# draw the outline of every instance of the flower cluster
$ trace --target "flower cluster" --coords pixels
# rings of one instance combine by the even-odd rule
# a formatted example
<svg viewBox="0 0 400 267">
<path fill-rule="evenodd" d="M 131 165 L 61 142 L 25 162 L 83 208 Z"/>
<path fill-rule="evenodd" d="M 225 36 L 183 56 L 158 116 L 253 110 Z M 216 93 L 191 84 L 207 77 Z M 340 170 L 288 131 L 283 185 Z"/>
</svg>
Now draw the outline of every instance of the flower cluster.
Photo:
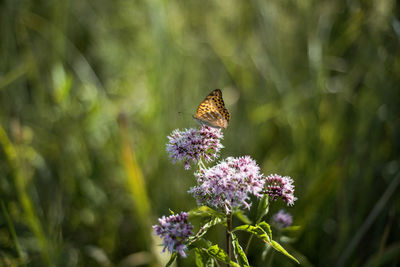
<svg viewBox="0 0 400 267">
<path fill-rule="evenodd" d="M 287 176 L 282 177 L 282 176 L 276 174 L 272 174 L 267 177 L 266 176 L 264 193 L 268 194 L 271 199 L 275 200 L 280 197 L 287 205 L 294 205 L 294 201 L 298 199 L 294 196 L 294 189 L 293 180 L 291 177 Z"/>
<path fill-rule="evenodd" d="M 168 137 L 169 141 L 167 145 L 166 149 L 174 163 L 177 161 L 184 161 L 185 169 L 190 169 L 190 164 L 192 160 L 196 164 L 203 157 L 205 161 L 210 162 L 218 158 L 220 149 L 224 147 L 223 146 L 220 141 L 223 137 L 221 129 L 217 129 L 208 126 L 204 126 L 200 129 L 196 129 L 192 128 L 183 130 L 175 129 Z"/>
<path fill-rule="evenodd" d="M 285 210 L 281 210 L 273 216 L 273 220 L 276 225 L 280 228 L 285 228 L 291 225 L 292 225 L 293 221 L 291 214 L 284 211 Z"/>
<path fill-rule="evenodd" d="M 250 203 L 246 202 L 249 200 L 249 193 L 257 197 L 262 197 L 261 192 L 264 187 L 264 180 L 259 167 L 255 161 L 248 156 L 236 158 L 229 157 L 222 161 L 214 167 L 207 169 L 200 169 L 200 171 L 195 173 L 198 185 L 190 189 L 189 192 L 196 198 L 199 205 L 208 205 L 219 209 L 223 209 L 226 213 L 231 212 L 233 208 L 237 208 L 243 205 L 247 208 L 250 208 Z"/>
<path fill-rule="evenodd" d="M 188 239 L 193 233 L 193 227 L 188 220 L 188 213 L 182 212 L 176 215 L 171 215 L 167 217 L 163 216 L 164 217 L 158 219 L 160 225 L 154 225 L 155 233 L 160 236 L 163 240 L 163 247 L 164 245 L 163 253 L 167 248 L 170 253 L 178 252 L 181 256 L 186 257 L 185 251 L 187 248 L 186 243 Z"/>
</svg>

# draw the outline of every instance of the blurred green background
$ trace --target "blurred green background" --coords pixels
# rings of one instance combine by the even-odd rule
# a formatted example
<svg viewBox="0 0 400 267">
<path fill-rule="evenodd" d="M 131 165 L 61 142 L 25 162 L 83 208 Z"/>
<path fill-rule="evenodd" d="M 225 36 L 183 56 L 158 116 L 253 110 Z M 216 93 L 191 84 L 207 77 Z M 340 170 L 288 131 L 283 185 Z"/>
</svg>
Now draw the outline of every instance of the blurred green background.
<svg viewBox="0 0 400 267">
<path fill-rule="evenodd" d="M 160 253 L 159 241 L 151 234 L 151 227 L 162 214 L 195 208 L 195 201 L 186 191 L 196 183 L 192 171 L 184 171 L 182 164 L 172 165 L 165 151 L 167 136 L 173 129 L 198 126 L 191 117 L 198 105 L 212 89 L 221 88 L 232 117 L 230 125 L 224 134 L 222 157 L 250 155 L 258 161 L 264 174 L 277 173 L 294 177 L 298 200 L 293 208 L 287 208 L 301 229 L 291 236 L 293 242 L 284 246 L 306 266 L 394 266 L 400 263 L 400 198 L 399 194 L 400 152 L 400 9 L 395 0 L 356 1 L 291 1 L 287 0 L 217 1 L 143 1 L 115 0 L 84 1 L 74 0 L 58 1 L 2 0 L 0 4 L 0 190 L 0 266 L 160 266 L 169 255 Z M 259 255 L 263 244 L 255 242 L 249 255 L 252 266 L 266 266 Z M 271 266 L 295 266 L 288 258 L 275 254 Z M 179 266 L 193 266 L 193 257 L 179 261 Z M 284 206 L 278 202 L 271 207 L 273 212 Z M 216 239 L 223 240 L 223 234 L 215 231 Z"/>
</svg>

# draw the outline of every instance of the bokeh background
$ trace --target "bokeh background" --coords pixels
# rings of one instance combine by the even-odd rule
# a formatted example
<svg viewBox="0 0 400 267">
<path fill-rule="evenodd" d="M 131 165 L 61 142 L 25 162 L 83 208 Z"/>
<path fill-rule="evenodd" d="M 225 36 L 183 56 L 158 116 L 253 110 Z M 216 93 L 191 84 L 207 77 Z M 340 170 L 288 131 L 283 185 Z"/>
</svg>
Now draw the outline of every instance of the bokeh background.
<svg viewBox="0 0 400 267">
<path fill-rule="evenodd" d="M 152 235 L 151 226 L 162 215 L 195 208 L 195 201 L 186 191 L 195 184 L 193 172 L 183 170 L 182 164 L 172 165 L 165 150 L 168 134 L 175 128 L 198 127 L 192 118 L 197 106 L 212 89 L 221 88 L 232 117 L 230 125 L 224 134 L 222 157 L 249 155 L 256 159 L 265 174 L 277 173 L 294 177 L 298 200 L 294 207 L 288 208 L 300 230 L 290 234 L 291 242 L 284 246 L 306 266 L 394 266 L 400 263 L 400 195 L 400 7 L 394 0 L 351 1 L 234 0 L 226 1 L 144 1 L 112 0 L 86 1 L 74 0 L 58 1 L 2 0 L 0 6 L 0 266 L 161 266 L 169 255 L 160 253 L 159 241 Z M 249 255 L 252 266 L 266 266 L 260 255 L 262 244 L 255 242 Z M 290 260 L 275 253 L 270 266 L 296 266 Z M 179 266 L 193 266 L 193 256 L 179 262 Z M 223 241 L 224 234 L 216 230 L 211 238 Z M 284 206 L 278 202 L 272 205 L 271 214 Z"/>
</svg>

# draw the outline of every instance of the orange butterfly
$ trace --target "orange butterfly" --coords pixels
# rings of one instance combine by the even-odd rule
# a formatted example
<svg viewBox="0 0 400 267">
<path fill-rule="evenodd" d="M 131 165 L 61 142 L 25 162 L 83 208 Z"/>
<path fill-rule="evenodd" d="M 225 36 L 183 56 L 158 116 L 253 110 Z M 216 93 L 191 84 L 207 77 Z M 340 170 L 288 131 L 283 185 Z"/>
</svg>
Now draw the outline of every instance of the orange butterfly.
<svg viewBox="0 0 400 267">
<path fill-rule="evenodd" d="M 221 90 L 215 89 L 205 98 L 203 102 L 198 106 L 196 116 L 192 116 L 201 124 L 207 125 L 216 128 L 222 128 L 226 129 L 229 123 L 230 115 L 228 111 L 225 107 L 223 99 Z"/>
</svg>

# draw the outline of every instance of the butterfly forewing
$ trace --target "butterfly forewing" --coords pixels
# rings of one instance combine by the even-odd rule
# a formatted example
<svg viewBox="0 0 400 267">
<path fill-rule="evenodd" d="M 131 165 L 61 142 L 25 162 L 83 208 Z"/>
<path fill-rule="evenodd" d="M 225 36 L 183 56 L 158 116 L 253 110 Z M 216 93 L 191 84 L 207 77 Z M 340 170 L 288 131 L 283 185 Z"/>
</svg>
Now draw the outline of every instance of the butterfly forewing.
<svg viewBox="0 0 400 267">
<path fill-rule="evenodd" d="M 228 124 L 229 124 L 230 116 L 228 111 L 225 107 L 224 102 L 222 97 L 222 93 L 218 88 L 209 94 L 199 106 L 197 110 L 196 116 L 193 117 L 201 123 L 212 127 L 219 128 L 227 128 Z"/>
</svg>

